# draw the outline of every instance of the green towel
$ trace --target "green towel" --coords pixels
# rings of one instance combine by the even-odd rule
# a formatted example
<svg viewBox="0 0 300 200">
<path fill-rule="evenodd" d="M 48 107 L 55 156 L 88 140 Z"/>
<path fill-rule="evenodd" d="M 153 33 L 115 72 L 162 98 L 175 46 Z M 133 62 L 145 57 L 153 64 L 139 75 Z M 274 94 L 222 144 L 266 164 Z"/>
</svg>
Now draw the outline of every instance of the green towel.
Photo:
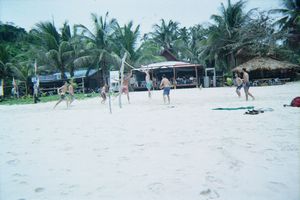
<svg viewBox="0 0 300 200">
<path fill-rule="evenodd" d="M 211 110 L 237 110 L 246 109 L 250 110 L 254 109 L 254 106 L 246 106 L 248 107 L 244 107 L 230 108 L 215 108 Z"/>
</svg>

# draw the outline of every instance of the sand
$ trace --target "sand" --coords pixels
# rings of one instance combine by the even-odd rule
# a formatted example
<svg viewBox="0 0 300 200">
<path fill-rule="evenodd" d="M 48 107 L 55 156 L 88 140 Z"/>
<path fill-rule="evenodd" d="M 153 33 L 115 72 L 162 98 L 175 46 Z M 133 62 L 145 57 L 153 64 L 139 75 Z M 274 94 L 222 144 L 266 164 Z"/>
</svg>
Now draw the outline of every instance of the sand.
<svg viewBox="0 0 300 200">
<path fill-rule="evenodd" d="M 235 88 L 179 89 L 171 91 L 171 105 L 163 105 L 161 91 L 155 91 L 149 101 L 146 92 L 136 92 L 130 93 L 132 101 L 129 105 L 123 95 L 123 109 L 118 109 L 118 98 L 112 101 L 112 114 L 109 113 L 108 104 L 100 104 L 100 98 L 76 101 L 68 110 L 63 102 L 53 111 L 54 102 L 26 105 L 0 106 L 0 200 L 103 200 L 107 199 L 124 200 L 197 200 L 211 199 L 234 200 L 286 200 L 300 200 L 300 109 L 281 106 L 288 103 L 296 96 L 300 96 L 300 81 L 279 86 L 259 87 L 250 88 L 257 100 L 245 102 L 244 96 L 239 99 L 235 93 Z M 275 111 L 254 115 L 244 115 L 245 110 L 225 111 L 211 110 L 218 107 L 240 107 L 242 106 L 255 106 L 255 108 L 271 108 Z"/>
</svg>

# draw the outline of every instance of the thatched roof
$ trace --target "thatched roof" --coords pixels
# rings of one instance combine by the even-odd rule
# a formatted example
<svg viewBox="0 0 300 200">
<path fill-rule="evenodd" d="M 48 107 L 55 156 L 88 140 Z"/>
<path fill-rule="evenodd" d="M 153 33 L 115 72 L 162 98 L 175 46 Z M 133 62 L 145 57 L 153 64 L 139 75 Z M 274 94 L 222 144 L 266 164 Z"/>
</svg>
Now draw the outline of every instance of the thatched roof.
<svg viewBox="0 0 300 200">
<path fill-rule="evenodd" d="M 285 61 L 279 61 L 271 58 L 265 57 L 258 57 L 253 59 L 252 59 L 234 68 L 232 71 L 242 71 L 242 68 L 246 68 L 247 71 L 264 70 L 268 70 L 287 69 L 300 68 L 300 66 L 295 64 L 290 63 Z"/>
<path fill-rule="evenodd" d="M 139 68 L 136 70 L 147 70 L 151 69 L 168 68 L 177 68 L 194 67 L 203 67 L 202 65 L 189 63 L 180 61 L 166 61 L 162 62 L 154 63 L 144 66 L 143 65 Z"/>
</svg>

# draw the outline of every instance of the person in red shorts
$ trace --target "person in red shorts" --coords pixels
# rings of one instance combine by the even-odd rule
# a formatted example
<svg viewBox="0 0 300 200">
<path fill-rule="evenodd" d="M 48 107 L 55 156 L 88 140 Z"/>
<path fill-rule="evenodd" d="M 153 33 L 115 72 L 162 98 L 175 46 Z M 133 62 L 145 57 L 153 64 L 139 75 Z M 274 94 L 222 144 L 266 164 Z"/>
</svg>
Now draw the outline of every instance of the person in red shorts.
<svg viewBox="0 0 300 200">
<path fill-rule="evenodd" d="M 124 77 L 123 82 L 121 94 L 123 94 L 123 93 L 127 95 L 127 99 L 129 104 L 130 104 L 129 89 L 129 85 L 130 79 L 132 75 L 132 71 L 131 71 Z"/>
</svg>

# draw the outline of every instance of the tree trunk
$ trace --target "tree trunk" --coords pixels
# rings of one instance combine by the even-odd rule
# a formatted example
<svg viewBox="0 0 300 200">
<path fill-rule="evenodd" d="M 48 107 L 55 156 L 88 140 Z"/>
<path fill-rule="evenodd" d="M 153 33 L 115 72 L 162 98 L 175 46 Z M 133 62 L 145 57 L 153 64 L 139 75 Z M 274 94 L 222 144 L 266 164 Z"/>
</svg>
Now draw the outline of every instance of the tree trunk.
<svg viewBox="0 0 300 200">
<path fill-rule="evenodd" d="M 104 84 L 107 83 L 106 76 L 107 78 L 107 68 L 106 63 L 104 60 L 102 63 L 101 61 L 102 69 L 102 80 Z"/>
<path fill-rule="evenodd" d="M 229 54 L 231 55 L 228 56 L 228 66 L 226 71 L 229 71 L 235 67 L 236 67 L 235 56 L 234 58 L 234 53 L 233 52 Z"/>
<path fill-rule="evenodd" d="M 65 73 L 65 69 L 62 65 L 60 72 L 61 70 L 61 78 L 63 81 L 66 77 Z"/>
<path fill-rule="evenodd" d="M 25 82 L 25 92 L 26 98 L 28 95 L 28 85 L 26 80 Z"/>
<path fill-rule="evenodd" d="M 74 76 L 74 70 L 75 72 L 73 64 L 70 68 L 70 78 L 73 78 Z"/>
</svg>

